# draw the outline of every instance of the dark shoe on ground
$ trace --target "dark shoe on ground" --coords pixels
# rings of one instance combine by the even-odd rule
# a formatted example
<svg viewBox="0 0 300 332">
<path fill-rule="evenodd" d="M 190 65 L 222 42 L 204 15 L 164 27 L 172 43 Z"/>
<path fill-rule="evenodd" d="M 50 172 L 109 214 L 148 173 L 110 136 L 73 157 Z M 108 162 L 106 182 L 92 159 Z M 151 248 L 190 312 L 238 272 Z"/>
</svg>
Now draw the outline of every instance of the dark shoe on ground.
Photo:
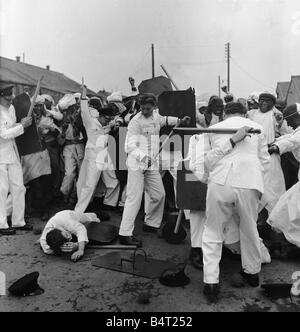
<svg viewBox="0 0 300 332">
<path fill-rule="evenodd" d="M 219 294 L 219 284 L 205 284 L 203 291 L 204 296 L 206 297 L 210 304 L 217 303 Z"/>
<path fill-rule="evenodd" d="M 143 232 L 157 234 L 159 230 L 159 228 L 155 228 L 147 225 L 145 223 L 143 226 Z"/>
<path fill-rule="evenodd" d="M 132 236 L 119 236 L 119 240 L 121 244 L 121 245 L 132 246 L 137 246 L 138 248 L 142 247 L 142 242 L 134 237 Z"/>
<path fill-rule="evenodd" d="M 9 236 L 15 235 L 16 234 L 16 230 L 11 228 L 7 229 L 0 229 L 0 235 Z"/>
<path fill-rule="evenodd" d="M 33 226 L 29 224 L 24 225 L 26 226 L 20 227 L 14 227 L 15 230 L 24 231 L 28 231 L 28 232 L 33 230 Z"/>
<path fill-rule="evenodd" d="M 202 271 L 203 269 L 203 258 L 202 249 L 200 248 L 191 248 L 190 257 L 191 264 L 197 269 Z"/>
<path fill-rule="evenodd" d="M 260 282 L 259 279 L 259 274 L 248 274 L 243 271 L 240 272 L 241 275 L 244 279 L 250 286 L 254 288 L 259 287 Z"/>
</svg>

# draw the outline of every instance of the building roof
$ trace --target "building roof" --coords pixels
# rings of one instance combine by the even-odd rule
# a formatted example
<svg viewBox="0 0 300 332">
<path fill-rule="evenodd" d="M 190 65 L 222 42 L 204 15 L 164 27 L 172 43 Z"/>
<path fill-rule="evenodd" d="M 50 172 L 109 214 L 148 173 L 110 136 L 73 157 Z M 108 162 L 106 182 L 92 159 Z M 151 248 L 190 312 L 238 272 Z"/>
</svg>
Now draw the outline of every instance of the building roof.
<svg viewBox="0 0 300 332">
<path fill-rule="evenodd" d="M 276 91 L 277 94 L 279 99 L 281 100 L 285 100 L 287 96 L 288 91 L 290 86 L 290 82 L 278 82 L 277 86 Z"/>
<path fill-rule="evenodd" d="M 299 75 L 297 76 L 292 76 L 290 86 L 288 92 L 288 96 L 287 101 L 288 105 L 295 103 L 300 103 L 300 77 Z"/>
<path fill-rule="evenodd" d="M 50 70 L 25 63 L 17 61 L 2 57 L 0 57 L 0 81 L 16 84 L 32 86 L 36 86 L 37 82 L 41 76 L 44 76 L 41 85 L 42 88 L 48 89 L 48 90 L 65 94 L 70 93 L 74 93 L 79 92 L 81 88 L 81 84 L 80 84 L 61 73 Z M 88 90 L 88 94 L 96 95 L 96 93 L 91 90 Z"/>
</svg>

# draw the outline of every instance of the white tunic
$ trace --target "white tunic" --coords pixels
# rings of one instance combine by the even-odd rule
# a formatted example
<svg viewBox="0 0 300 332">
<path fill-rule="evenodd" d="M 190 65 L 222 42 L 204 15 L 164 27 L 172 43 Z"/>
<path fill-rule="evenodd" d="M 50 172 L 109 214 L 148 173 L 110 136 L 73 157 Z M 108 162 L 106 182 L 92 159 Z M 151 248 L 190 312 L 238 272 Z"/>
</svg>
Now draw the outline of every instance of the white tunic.
<svg viewBox="0 0 300 332">
<path fill-rule="evenodd" d="M 19 160 L 18 152 L 16 144 L 14 139 L 19 136 L 21 136 L 24 132 L 24 127 L 20 124 L 16 124 L 16 119 L 15 110 L 13 106 L 8 109 L 0 105 L 0 164 L 12 164 Z"/>
<path fill-rule="evenodd" d="M 300 183 L 296 182 L 298 183 L 291 188 L 283 195 L 280 198 L 269 217 L 268 223 L 274 228 L 278 230 L 283 233 L 286 239 L 291 243 L 299 247 L 300 247 Z M 292 151 L 296 159 L 300 162 L 300 128 L 297 128 L 293 134 L 290 134 L 280 137 L 275 143 L 279 148 L 281 154 Z M 300 175 L 300 171 L 299 170 L 298 179 Z"/>
</svg>

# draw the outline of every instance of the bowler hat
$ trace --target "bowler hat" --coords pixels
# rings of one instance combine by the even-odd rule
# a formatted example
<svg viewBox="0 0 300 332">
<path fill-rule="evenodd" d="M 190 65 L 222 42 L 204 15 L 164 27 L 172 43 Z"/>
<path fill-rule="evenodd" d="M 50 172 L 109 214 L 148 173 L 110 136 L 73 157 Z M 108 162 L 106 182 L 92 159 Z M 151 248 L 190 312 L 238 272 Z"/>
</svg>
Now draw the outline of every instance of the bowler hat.
<svg viewBox="0 0 300 332">
<path fill-rule="evenodd" d="M 25 276 L 18 280 L 9 287 L 9 292 L 13 295 L 19 297 L 31 296 L 35 296 L 40 295 L 44 293 L 44 290 L 38 285 L 38 281 L 39 274 L 38 272 L 34 272 Z"/>
<path fill-rule="evenodd" d="M 190 282 L 190 278 L 187 277 L 184 271 L 185 270 L 181 268 L 178 268 L 174 269 L 168 269 L 164 271 L 159 279 L 160 283 L 168 287 L 182 287 L 188 285 Z"/>
</svg>

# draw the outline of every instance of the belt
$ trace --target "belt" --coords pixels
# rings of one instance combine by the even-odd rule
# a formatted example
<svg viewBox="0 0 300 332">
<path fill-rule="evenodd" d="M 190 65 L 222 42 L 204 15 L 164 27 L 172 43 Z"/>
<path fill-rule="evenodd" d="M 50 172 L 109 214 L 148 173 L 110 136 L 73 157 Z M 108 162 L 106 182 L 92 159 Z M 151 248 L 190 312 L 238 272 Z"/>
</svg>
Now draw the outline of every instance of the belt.
<svg viewBox="0 0 300 332">
<path fill-rule="evenodd" d="M 66 140 L 65 145 L 73 145 L 78 144 L 82 144 L 84 143 L 80 140 Z"/>
</svg>

